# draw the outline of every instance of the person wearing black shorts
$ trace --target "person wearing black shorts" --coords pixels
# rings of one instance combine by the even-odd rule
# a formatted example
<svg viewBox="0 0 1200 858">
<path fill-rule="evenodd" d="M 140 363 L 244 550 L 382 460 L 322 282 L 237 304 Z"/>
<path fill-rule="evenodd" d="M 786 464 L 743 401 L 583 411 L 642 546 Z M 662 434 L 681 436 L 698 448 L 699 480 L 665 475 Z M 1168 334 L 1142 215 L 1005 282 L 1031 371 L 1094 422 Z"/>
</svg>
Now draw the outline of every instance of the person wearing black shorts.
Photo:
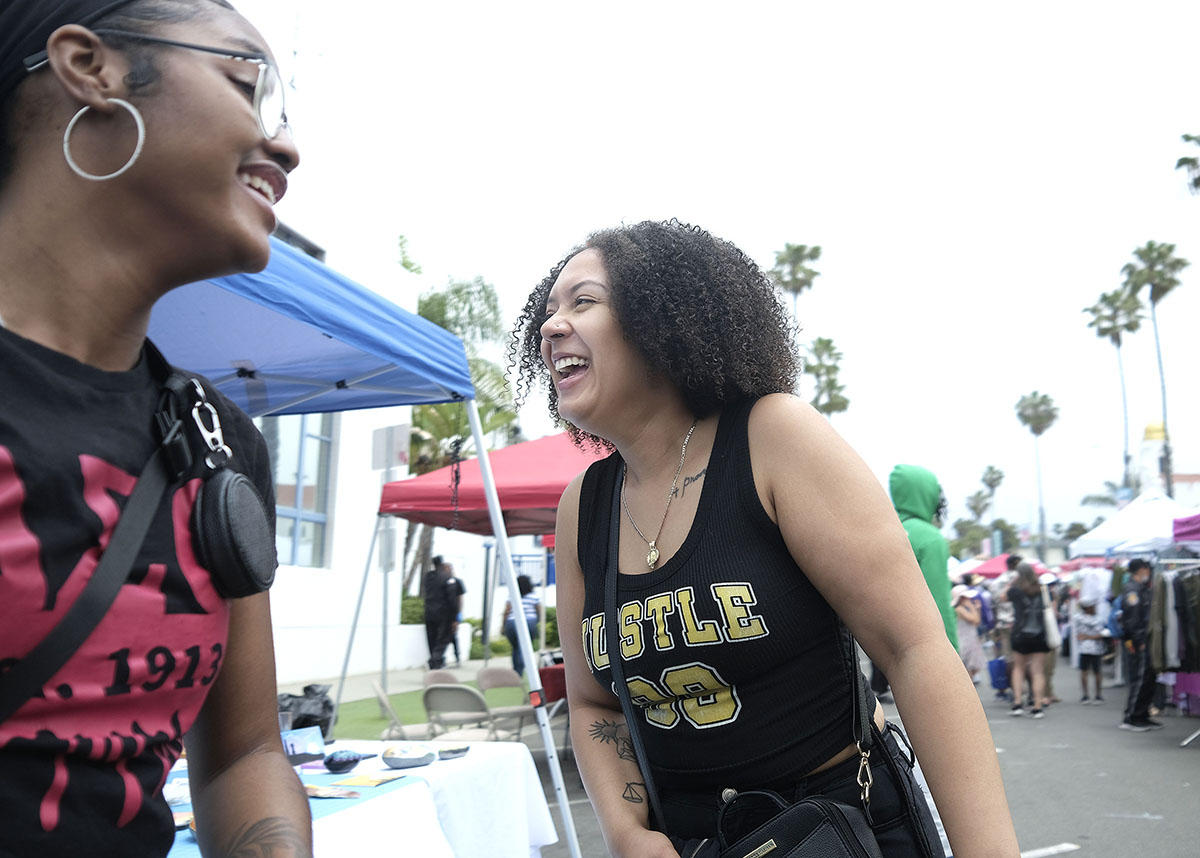
<svg viewBox="0 0 1200 858">
<path fill-rule="evenodd" d="M 1017 577 L 1006 594 L 1014 609 L 1014 617 L 1011 635 L 1011 645 L 1013 656 L 1014 702 L 1009 714 L 1024 715 L 1024 708 L 1022 704 L 1024 680 L 1028 668 L 1032 685 L 1033 703 L 1030 714 L 1036 719 L 1044 716 L 1043 709 L 1046 703 L 1044 665 L 1045 656 L 1049 651 L 1043 619 L 1043 604 L 1040 584 L 1037 573 L 1030 564 L 1023 562 L 1017 566 Z"/>
<path fill-rule="evenodd" d="M 1071 620 L 1078 643 L 1080 658 L 1079 664 L 1082 689 L 1081 704 L 1103 704 L 1102 687 L 1101 661 L 1105 648 L 1106 629 L 1104 620 L 1097 610 L 1097 602 L 1095 596 L 1090 594 L 1081 597 L 1077 604 L 1078 610 Z M 1094 675 L 1094 694 L 1089 697 L 1088 674 Z"/>
</svg>

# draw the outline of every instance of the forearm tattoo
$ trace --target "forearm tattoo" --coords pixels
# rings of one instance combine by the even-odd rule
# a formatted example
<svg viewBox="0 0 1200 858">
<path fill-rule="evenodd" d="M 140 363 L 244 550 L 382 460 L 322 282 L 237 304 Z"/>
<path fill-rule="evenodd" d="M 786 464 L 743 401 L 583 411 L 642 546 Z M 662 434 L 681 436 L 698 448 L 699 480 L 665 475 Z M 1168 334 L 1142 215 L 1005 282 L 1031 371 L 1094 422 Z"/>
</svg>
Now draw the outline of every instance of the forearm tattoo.
<svg viewBox="0 0 1200 858">
<path fill-rule="evenodd" d="M 589 732 L 592 739 L 603 744 L 616 744 L 618 740 L 620 731 L 625 730 L 625 725 L 620 723 L 602 719 L 593 723 L 589 729 Z"/>
<path fill-rule="evenodd" d="M 589 733 L 592 739 L 602 744 L 613 745 L 619 759 L 637 764 L 637 758 L 626 724 L 602 719 L 593 723 L 589 729 Z M 641 791 L 644 791 L 644 785 L 638 782 L 628 782 L 625 787 L 623 798 L 633 803 L 644 803 L 644 798 Z"/>
<path fill-rule="evenodd" d="M 311 853 L 304 837 L 298 832 L 290 819 L 283 817 L 270 817 L 243 827 L 226 846 L 223 853 L 231 858 L 309 858 Z"/>
</svg>

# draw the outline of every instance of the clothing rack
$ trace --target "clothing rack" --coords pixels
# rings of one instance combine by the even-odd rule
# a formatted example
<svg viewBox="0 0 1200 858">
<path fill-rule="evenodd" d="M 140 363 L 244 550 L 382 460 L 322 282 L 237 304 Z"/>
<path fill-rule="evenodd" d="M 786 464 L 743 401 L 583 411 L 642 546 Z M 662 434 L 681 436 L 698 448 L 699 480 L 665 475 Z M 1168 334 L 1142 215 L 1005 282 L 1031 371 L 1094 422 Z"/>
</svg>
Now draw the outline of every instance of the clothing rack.
<svg viewBox="0 0 1200 858">
<path fill-rule="evenodd" d="M 1157 564 L 1179 574 L 1185 574 L 1200 571 L 1200 558 L 1158 558 Z M 1185 747 L 1200 737 L 1200 730 L 1199 728 L 1180 742 L 1180 747 Z M 1176 671 L 1176 674 L 1185 673 L 1189 672 Z M 1197 696 L 1188 693 L 1189 698 Z"/>
</svg>

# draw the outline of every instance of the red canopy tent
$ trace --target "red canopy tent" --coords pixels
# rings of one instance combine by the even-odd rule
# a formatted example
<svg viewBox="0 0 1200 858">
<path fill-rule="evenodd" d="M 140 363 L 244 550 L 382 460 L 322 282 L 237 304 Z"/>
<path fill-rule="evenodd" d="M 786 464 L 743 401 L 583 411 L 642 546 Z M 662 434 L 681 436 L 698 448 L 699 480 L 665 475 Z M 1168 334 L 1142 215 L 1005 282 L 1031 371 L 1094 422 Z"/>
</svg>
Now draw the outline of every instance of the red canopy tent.
<svg viewBox="0 0 1200 858">
<path fill-rule="evenodd" d="M 978 574 L 986 578 L 996 578 L 1007 571 L 1006 561 L 1009 554 L 1000 554 L 969 570 L 973 574 Z M 1043 565 L 1036 561 L 1030 561 L 1036 571 L 1040 574 L 1049 571 Z"/>
<path fill-rule="evenodd" d="M 607 451 L 576 447 L 567 432 L 513 445 L 488 453 L 507 534 L 553 534 L 558 501 L 567 484 L 593 462 L 607 455 Z M 394 515 L 421 523 L 444 527 L 454 524 L 455 529 L 483 535 L 493 534 L 478 458 L 461 462 L 456 515 L 452 481 L 452 467 L 448 466 L 420 476 L 384 484 L 379 510 L 380 515 Z"/>
</svg>

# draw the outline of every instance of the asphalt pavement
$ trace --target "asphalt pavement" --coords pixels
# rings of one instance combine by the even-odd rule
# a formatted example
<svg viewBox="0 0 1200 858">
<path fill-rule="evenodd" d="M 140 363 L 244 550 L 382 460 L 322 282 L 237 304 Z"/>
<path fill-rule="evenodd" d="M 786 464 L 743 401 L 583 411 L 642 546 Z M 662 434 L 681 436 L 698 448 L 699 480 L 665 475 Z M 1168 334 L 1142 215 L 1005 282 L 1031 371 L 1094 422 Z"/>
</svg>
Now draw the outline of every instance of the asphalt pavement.
<svg viewBox="0 0 1200 858">
<path fill-rule="evenodd" d="M 1196 858 L 1200 855 L 1200 737 L 1184 748 L 1179 743 L 1200 728 L 1200 717 L 1186 717 L 1169 707 L 1159 718 L 1164 728 L 1140 734 L 1118 729 L 1127 693 L 1124 687 L 1106 687 L 1104 705 L 1080 705 L 1080 676 L 1062 659 L 1055 675 L 1055 690 L 1064 701 L 1048 708 L 1044 719 L 1009 716 L 1009 702 L 997 699 L 984 680 L 977 688 L 985 708 L 1006 785 L 1007 796 L 1024 858 L 1066 855 L 1079 858 Z M 565 723 L 561 715 L 552 723 L 567 795 L 583 858 L 602 858 L 607 855 L 596 820 L 585 795 L 573 756 L 562 746 Z M 560 836 L 559 842 L 542 850 L 543 858 L 569 857 L 540 734 L 527 728 L 524 741 L 532 748 Z M 894 705 L 884 704 L 889 718 L 898 720 Z"/>
</svg>

